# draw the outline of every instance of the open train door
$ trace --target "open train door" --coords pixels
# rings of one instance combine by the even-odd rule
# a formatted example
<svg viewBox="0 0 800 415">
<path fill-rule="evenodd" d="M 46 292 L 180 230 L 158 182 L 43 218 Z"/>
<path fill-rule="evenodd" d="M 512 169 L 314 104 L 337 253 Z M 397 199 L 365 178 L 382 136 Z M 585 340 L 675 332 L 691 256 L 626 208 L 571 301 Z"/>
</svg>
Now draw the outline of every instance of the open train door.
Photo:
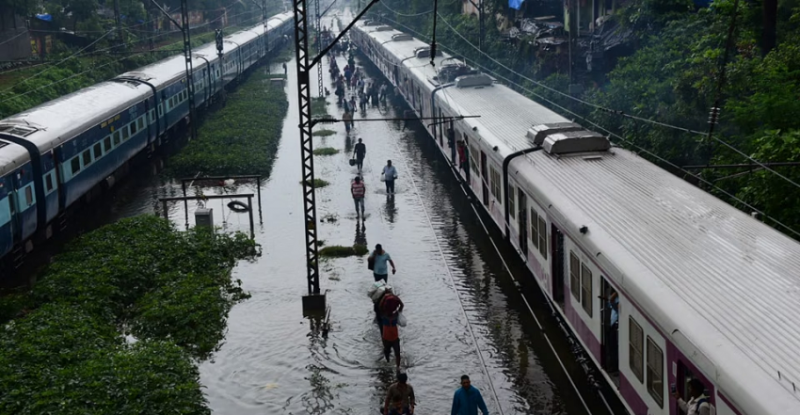
<svg viewBox="0 0 800 415">
<path fill-rule="evenodd" d="M 528 246 L 527 242 L 528 238 L 527 197 L 521 188 L 517 188 L 516 194 L 517 192 L 518 204 L 517 202 L 518 209 L 517 216 L 518 220 L 519 238 L 519 248 L 527 260 Z"/>
<path fill-rule="evenodd" d="M 552 277 L 553 281 L 552 290 L 552 296 L 556 303 L 560 305 L 563 310 L 564 304 L 564 275 L 565 269 L 564 234 L 553 224 L 551 224 L 551 234 L 552 240 L 551 244 L 552 250 Z"/>
</svg>

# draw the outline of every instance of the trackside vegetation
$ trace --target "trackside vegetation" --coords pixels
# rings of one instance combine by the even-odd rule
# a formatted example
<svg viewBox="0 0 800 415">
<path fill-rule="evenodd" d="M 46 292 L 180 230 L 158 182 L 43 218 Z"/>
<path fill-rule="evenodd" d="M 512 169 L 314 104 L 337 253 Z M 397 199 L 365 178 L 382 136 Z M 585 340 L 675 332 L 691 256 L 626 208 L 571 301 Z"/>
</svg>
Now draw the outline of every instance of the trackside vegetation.
<svg viewBox="0 0 800 415">
<path fill-rule="evenodd" d="M 344 246 L 336 245 L 328 246 L 323 248 L 319 250 L 319 255 L 323 257 L 338 257 L 361 256 L 365 255 L 369 252 L 368 248 L 364 245 L 360 244 L 356 244 L 352 246 Z"/>
<path fill-rule="evenodd" d="M 269 174 L 280 139 L 283 122 L 288 108 L 288 101 L 284 89 L 271 85 L 269 80 L 272 76 L 266 73 L 263 68 L 258 68 L 236 91 L 228 95 L 225 107 L 209 116 L 198 131 L 198 139 L 190 142 L 175 156 L 170 160 L 169 171 L 176 176 L 188 176 L 200 171 L 205 175 Z"/>
<path fill-rule="evenodd" d="M 152 216 L 139 216 L 106 226 L 79 238 L 44 271 L 30 292 L 0 299 L 0 368 L 0 413 L 29 414 L 52 413 L 73 414 L 203 414 L 210 413 L 201 389 L 196 361 L 206 359 L 217 350 L 224 335 L 227 315 L 233 305 L 250 296 L 241 289 L 241 281 L 231 279 L 230 270 L 238 260 L 253 260 L 258 254 L 258 246 L 243 234 L 213 234 L 204 230 L 179 232 L 168 221 Z"/>
</svg>

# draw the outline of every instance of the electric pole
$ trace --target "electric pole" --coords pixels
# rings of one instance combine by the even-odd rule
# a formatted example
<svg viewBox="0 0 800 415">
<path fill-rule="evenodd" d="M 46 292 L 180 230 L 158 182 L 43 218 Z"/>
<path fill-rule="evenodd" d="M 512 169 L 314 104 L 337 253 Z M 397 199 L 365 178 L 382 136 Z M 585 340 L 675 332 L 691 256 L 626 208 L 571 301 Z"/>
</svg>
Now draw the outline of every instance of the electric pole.
<svg viewBox="0 0 800 415">
<path fill-rule="evenodd" d="M 115 22 L 119 39 L 118 40 L 119 44 L 123 50 L 126 48 L 125 42 L 123 34 L 123 29 L 121 23 L 121 18 L 119 4 L 119 0 L 114 0 Z"/>
</svg>

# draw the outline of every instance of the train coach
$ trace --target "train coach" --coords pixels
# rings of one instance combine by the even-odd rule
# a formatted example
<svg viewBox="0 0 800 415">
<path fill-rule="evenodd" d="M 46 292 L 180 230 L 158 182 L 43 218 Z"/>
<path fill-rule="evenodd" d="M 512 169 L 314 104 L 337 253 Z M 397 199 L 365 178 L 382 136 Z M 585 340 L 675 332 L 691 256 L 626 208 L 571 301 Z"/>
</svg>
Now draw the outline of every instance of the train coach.
<svg viewBox="0 0 800 415">
<path fill-rule="evenodd" d="M 800 414 L 800 356 L 797 352 L 800 325 L 794 320 L 800 309 L 800 243 L 628 151 L 611 145 L 607 138 L 565 118 L 445 54 L 435 56 L 433 67 L 428 44 L 378 22 L 365 21 L 355 25 L 351 37 L 362 52 L 382 71 L 418 116 L 427 118 L 428 132 L 479 205 L 526 263 L 534 279 L 632 415 L 675 415 L 683 413 L 672 395 L 673 390 L 687 398 L 689 379 L 701 381 L 717 415 Z M 463 115 L 476 115 L 480 118 L 450 119 Z M 617 321 L 611 322 L 614 307 Z"/>
<path fill-rule="evenodd" d="M 184 56 L 174 56 L 46 103 L 0 121 L 0 256 L 3 260 L 18 259 L 32 249 L 34 240 L 50 238 L 54 231 L 54 226 L 70 207 L 103 182 L 113 184 L 115 174 L 121 171 L 133 157 L 145 150 L 153 151 L 162 143 L 162 139 L 180 125 L 185 125 L 189 111 Z M 226 85 L 236 80 L 259 60 L 279 46 L 292 31 L 293 13 L 287 12 L 275 16 L 251 28 L 224 37 L 224 54 L 221 60 L 214 44 L 205 45 L 193 51 L 193 73 L 197 108 L 209 104 Z"/>
</svg>

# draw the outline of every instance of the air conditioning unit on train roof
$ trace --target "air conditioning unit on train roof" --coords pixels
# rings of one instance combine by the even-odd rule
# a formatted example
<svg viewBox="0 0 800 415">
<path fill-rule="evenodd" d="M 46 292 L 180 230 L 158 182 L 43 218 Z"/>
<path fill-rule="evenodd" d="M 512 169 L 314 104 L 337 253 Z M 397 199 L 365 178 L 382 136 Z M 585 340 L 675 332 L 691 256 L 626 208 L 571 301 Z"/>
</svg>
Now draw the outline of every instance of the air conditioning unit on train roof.
<svg viewBox="0 0 800 415">
<path fill-rule="evenodd" d="M 415 56 L 420 59 L 425 58 L 429 58 L 430 56 L 430 47 L 424 46 L 426 47 L 420 47 L 415 49 L 414 52 Z M 442 56 L 442 52 L 441 50 L 437 50 L 436 56 L 438 57 Z"/>
<path fill-rule="evenodd" d="M 456 87 L 461 88 L 472 87 L 487 86 L 491 86 L 494 81 L 490 76 L 481 73 L 481 74 L 470 75 L 460 76 L 455 79 Z"/>
<path fill-rule="evenodd" d="M 565 122 L 563 123 L 554 123 L 537 125 L 528 130 L 526 136 L 536 145 L 542 145 L 546 137 L 551 134 L 576 131 L 584 129 L 579 124 L 573 123 Z"/>
<path fill-rule="evenodd" d="M 398 33 L 400 34 L 395 34 L 392 36 L 392 40 L 395 41 L 409 41 L 414 39 L 411 35 L 403 33 Z"/>
<path fill-rule="evenodd" d="M 389 31 L 394 30 L 392 27 L 388 26 L 379 26 L 374 30 L 377 31 Z"/>
<path fill-rule="evenodd" d="M 379 24 L 379 22 L 372 20 L 365 20 L 363 24 L 365 26 L 375 26 Z"/>
<path fill-rule="evenodd" d="M 606 137 L 598 133 L 585 130 L 577 131 L 557 133 L 549 135 L 544 139 L 543 148 L 548 154 L 558 155 L 576 153 L 597 152 L 610 150 L 610 142 Z"/>
</svg>

